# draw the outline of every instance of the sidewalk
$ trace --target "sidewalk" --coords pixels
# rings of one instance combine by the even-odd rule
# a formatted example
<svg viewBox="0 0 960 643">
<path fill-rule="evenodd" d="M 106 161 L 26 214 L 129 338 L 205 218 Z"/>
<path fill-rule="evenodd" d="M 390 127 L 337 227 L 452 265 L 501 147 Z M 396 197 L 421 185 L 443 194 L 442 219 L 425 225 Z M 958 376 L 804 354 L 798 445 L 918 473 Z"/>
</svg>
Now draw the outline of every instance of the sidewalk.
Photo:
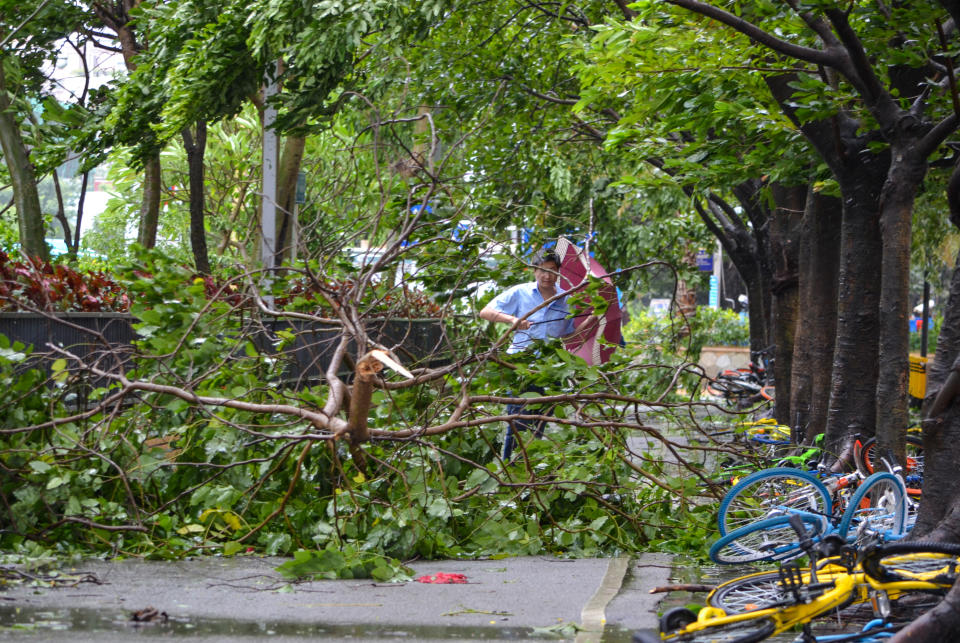
<svg viewBox="0 0 960 643">
<path fill-rule="evenodd" d="M 672 560 L 668 555 L 646 554 L 634 559 L 594 559 L 570 560 L 545 557 L 508 558 L 503 560 L 419 561 L 410 564 L 418 576 L 442 572 L 466 575 L 467 584 L 378 583 L 368 580 L 318 581 L 288 585 L 273 569 L 285 559 L 241 557 L 165 562 L 130 560 L 115 562 L 92 561 L 62 572 L 77 580 L 88 574 L 95 580 L 47 589 L 18 583 L 0 592 L 0 625 L 25 624 L 28 628 L 15 631 L 0 627 L 0 640 L 47 641 L 127 641 L 133 636 L 159 636 L 203 641 L 335 639 L 417 641 L 457 639 L 514 640 L 521 638 L 547 638 L 580 642 L 629 641 L 632 630 L 656 627 L 656 606 L 662 595 L 651 595 L 648 588 L 667 584 Z M 168 622 L 131 625 L 130 613 L 149 607 L 168 614 Z"/>
</svg>

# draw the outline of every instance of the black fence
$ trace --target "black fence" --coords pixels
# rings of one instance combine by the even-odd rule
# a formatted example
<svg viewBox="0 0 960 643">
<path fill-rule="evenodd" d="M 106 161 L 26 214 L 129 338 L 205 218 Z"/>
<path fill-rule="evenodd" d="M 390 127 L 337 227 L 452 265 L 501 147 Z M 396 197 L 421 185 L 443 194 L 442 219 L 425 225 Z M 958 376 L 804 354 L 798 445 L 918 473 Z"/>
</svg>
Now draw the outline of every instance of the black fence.
<svg viewBox="0 0 960 643">
<path fill-rule="evenodd" d="M 327 369 L 340 342 L 342 333 L 339 328 L 302 320 L 276 319 L 263 324 L 250 334 L 260 351 L 267 354 L 273 353 L 280 359 L 283 366 L 283 379 L 288 382 L 310 382 L 320 380 Z M 404 319 L 367 320 L 365 329 L 370 339 L 391 349 L 402 364 L 408 368 L 435 366 L 450 363 L 442 321 L 437 319 L 408 320 Z M 277 331 L 293 332 L 295 339 L 280 352 L 273 348 L 278 342 Z M 356 355 L 356 345 L 351 341 L 347 349 L 348 357 L 341 365 L 339 373 L 343 375 L 352 370 L 352 356 Z"/>
<path fill-rule="evenodd" d="M 132 325 L 137 321 L 132 315 L 119 313 L 60 313 L 53 315 L 15 313 L 0 313 L 0 334 L 34 348 L 35 354 L 25 364 L 32 367 L 43 365 L 48 368 L 63 355 L 49 348 L 48 344 L 58 347 L 108 372 L 127 366 L 133 355 L 137 334 Z M 304 320 L 268 319 L 258 324 L 240 323 L 261 353 L 277 358 L 285 381 L 298 387 L 320 380 L 328 367 L 342 335 L 340 328 Z M 366 330 L 371 339 L 391 349 L 406 367 L 436 366 L 449 362 L 442 319 L 377 319 L 367 321 Z M 352 368 L 351 358 L 357 350 L 352 341 L 348 348 L 348 357 L 341 366 L 340 373 L 347 374 Z M 293 333 L 295 339 L 279 351 L 281 331 Z M 94 386 L 101 386 L 101 382 L 90 382 Z"/>
</svg>

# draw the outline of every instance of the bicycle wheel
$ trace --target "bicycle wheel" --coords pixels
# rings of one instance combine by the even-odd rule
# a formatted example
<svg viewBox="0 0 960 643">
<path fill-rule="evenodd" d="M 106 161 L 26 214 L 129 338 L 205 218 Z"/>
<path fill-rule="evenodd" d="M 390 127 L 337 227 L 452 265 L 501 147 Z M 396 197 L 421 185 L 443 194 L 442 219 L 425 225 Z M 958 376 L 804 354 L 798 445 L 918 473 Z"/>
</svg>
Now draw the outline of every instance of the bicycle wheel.
<svg viewBox="0 0 960 643">
<path fill-rule="evenodd" d="M 923 444 L 920 436 L 908 434 L 906 438 L 906 454 L 907 462 L 904 468 L 904 478 L 908 493 L 912 495 L 919 495 L 922 487 L 924 466 Z M 870 475 L 880 470 L 879 459 L 876 446 L 876 437 L 871 437 L 864 442 L 861 448 L 859 460 L 856 464 L 864 475 Z"/>
<path fill-rule="evenodd" d="M 960 571 L 960 544 L 923 541 L 889 543 L 880 545 L 866 552 L 862 562 L 864 573 L 881 582 L 922 580 L 951 587 Z"/>
<path fill-rule="evenodd" d="M 830 493 L 814 474 L 790 467 L 779 467 L 756 472 L 744 478 L 727 493 L 721 503 L 718 518 L 719 532 L 723 535 L 758 521 L 795 510 L 828 516 L 833 512 Z"/>
<path fill-rule="evenodd" d="M 711 396 L 723 399 L 726 402 L 731 404 L 736 402 L 739 397 L 739 388 L 727 379 L 718 378 L 709 381 L 704 384 L 704 392 Z"/>
<path fill-rule="evenodd" d="M 710 558 L 719 564 L 736 564 L 760 561 L 783 561 L 803 555 L 804 551 L 800 548 L 798 535 L 789 522 L 789 515 L 779 515 L 732 531 L 714 543 L 709 552 Z M 806 513 L 794 513 L 802 519 L 807 532 L 812 538 L 817 539 L 829 526 L 828 521 L 822 516 Z"/>
<path fill-rule="evenodd" d="M 873 474 L 862 483 L 854 493 L 838 524 L 837 533 L 847 541 L 862 540 L 866 534 L 878 535 L 884 540 L 901 538 L 906 532 L 907 505 L 906 492 L 902 479 L 890 473 L 882 472 Z"/>
<path fill-rule="evenodd" d="M 782 597 L 781 593 L 780 574 L 776 571 L 768 571 L 751 574 L 722 583 L 709 593 L 705 600 L 707 605 L 721 609 L 729 615 L 758 610 L 771 606 L 779 602 Z"/>
<path fill-rule="evenodd" d="M 699 623 L 693 624 L 695 631 L 690 631 L 686 629 L 667 633 L 661 633 L 661 640 L 686 643 L 754 643 L 764 640 L 774 633 L 776 626 L 775 622 L 767 617 L 730 622 L 722 622 L 715 625 L 703 625 Z"/>
<path fill-rule="evenodd" d="M 778 605 L 789 599 L 789 594 L 785 592 L 778 571 L 765 571 L 747 575 L 722 583 L 709 593 L 705 600 L 707 605 L 721 609 L 729 615 L 764 609 Z M 846 569 L 832 564 L 818 566 L 817 578 L 820 583 L 839 574 L 846 573 Z M 804 572 L 805 582 L 809 582 L 809 569 Z"/>
</svg>

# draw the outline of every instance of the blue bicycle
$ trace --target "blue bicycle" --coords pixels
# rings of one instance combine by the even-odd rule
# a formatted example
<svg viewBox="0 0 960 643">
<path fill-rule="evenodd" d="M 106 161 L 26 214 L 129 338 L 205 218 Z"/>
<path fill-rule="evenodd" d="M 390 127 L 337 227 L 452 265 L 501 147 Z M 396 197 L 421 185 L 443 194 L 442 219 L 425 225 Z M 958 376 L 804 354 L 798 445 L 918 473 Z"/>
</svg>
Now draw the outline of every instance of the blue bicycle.
<svg viewBox="0 0 960 643">
<path fill-rule="evenodd" d="M 710 549 L 710 558 L 721 565 L 763 561 L 785 561 L 803 554 L 797 534 L 789 520 L 791 515 L 798 515 L 808 536 L 818 541 L 834 533 L 850 542 L 860 542 L 868 537 L 882 541 L 898 540 L 907 534 L 909 509 L 906 488 L 901 477 L 889 472 L 875 473 L 858 485 L 838 518 L 833 514 L 833 502 L 829 488 L 814 475 L 795 470 L 772 470 L 756 474 L 757 478 L 751 481 L 749 476 L 730 492 L 721 505 L 720 521 L 722 534 L 731 524 L 731 518 L 738 516 L 747 523 L 725 533 Z M 743 488 L 755 488 L 765 473 L 784 491 L 753 498 L 753 503 L 747 503 Z"/>
</svg>

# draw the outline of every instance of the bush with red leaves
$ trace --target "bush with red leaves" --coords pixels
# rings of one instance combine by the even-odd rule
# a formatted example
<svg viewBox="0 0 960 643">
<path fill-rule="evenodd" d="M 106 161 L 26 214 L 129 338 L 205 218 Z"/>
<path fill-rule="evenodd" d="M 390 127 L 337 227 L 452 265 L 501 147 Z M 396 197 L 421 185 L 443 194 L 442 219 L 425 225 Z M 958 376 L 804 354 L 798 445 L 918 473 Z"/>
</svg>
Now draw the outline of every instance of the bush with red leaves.
<svg viewBox="0 0 960 643">
<path fill-rule="evenodd" d="M 131 295 L 109 275 L 100 271 L 79 272 L 65 265 L 36 260 L 14 261 L 0 250 L 0 311 L 87 312 L 129 312 Z M 326 282 L 320 285 L 302 278 L 293 278 L 282 285 L 283 295 L 276 297 L 276 305 L 281 308 L 331 312 L 330 300 L 334 302 L 354 287 L 354 283 L 348 280 Z M 382 309 L 385 316 L 406 318 L 439 318 L 442 310 L 423 293 L 404 288 L 381 295 L 375 292 L 371 294 L 374 309 Z M 254 306 L 235 285 L 224 287 L 212 276 L 198 276 L 203 279 L 207 298 L 217 297 L 236 307 Z M 150 278 L 148 273 L 136 271 L 139 277 Z M 329 301 L 320 294 L 322 290 L 331 296 Z"/>
<path fill-rule="evenodd" d="M 89 312 L 128 312 L 130 303 L 129 298 L 124 288 L 103 272 L 96 271 L 79 272 L 65 265 L 36 260 L 22 261 L 12 261 L 6 253 L 0 250 L 0 311 Z"/>
</svg>

